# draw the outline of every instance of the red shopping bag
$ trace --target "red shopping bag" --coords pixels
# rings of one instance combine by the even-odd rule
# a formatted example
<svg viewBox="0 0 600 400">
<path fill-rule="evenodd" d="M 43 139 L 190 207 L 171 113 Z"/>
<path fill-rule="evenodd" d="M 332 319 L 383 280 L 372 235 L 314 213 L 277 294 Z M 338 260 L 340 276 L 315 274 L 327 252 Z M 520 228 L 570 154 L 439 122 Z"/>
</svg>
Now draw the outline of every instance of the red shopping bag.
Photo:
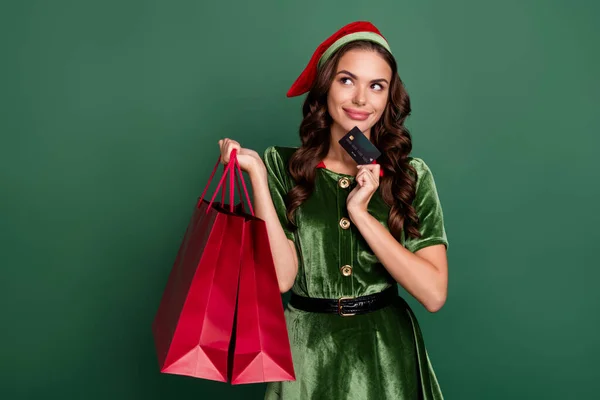
<svg viewBox="0 0 600 400">
<path fill-rule="evenodd" d="M 219 164 L 219 158 L 207 185 L 198 201 L 170 274 L 156 315 L 152 325 L 152 329 L 161 372 L 222 381 L 228 381 L 228 354 L 233 328 L 245 217 L 234 212 L 233 195 L 233 178 L 236 172 L 231 162 L 224 168 L 223 175 L 211 201 L 207 202 L 204 197 Z M 223 204 L 225 192 L 224 180 L 229 175 L 229 205 Z M 215 197 L 222 185 L 222 203 L 213 203 Z"/>
<path fill-rule="evenodd" d="M 243 238 L 235 333 L 235 344 L 233 358 L 232 384 L 295 380 L 293 364 L 281 295 L 279 289 L 265 222 L 254 216 L 251 204 L 248 199 L 251 214 L 246 216 Z M 247 197 L 246 188 L 240 168 L 236 161 L 236 165 Z"/>
</svg>

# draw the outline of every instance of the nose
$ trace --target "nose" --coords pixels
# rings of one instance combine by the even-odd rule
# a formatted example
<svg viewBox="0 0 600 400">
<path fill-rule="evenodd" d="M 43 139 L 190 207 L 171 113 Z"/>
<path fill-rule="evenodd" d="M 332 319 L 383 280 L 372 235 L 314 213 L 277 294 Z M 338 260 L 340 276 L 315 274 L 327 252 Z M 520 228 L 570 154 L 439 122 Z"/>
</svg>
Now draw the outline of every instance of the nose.
<svg viewBox="0 0 600 400">
<path fill-rule="evenodd" d="M 354 104 L 358 106 L 364 106 L 366 103 L 365 90 L 362 86 L 358 85 L 357 84 L 355 91 L 353 101 Z"/>
</svg>

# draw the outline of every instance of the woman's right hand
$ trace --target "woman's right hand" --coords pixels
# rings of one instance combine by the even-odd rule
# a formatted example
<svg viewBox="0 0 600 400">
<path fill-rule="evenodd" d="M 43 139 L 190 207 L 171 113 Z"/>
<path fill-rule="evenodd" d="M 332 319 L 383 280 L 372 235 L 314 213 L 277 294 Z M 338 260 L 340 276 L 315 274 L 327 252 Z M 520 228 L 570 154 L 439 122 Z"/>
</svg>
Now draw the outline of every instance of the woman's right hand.
<svg viewBox="0 0 600 400">
<path fill-rule="evenodd" d="M 240 166 L 241 170 L 246 172 L 250 175 L 252 175 L 259 171 L 259 168 L 264 167 L 262 160 L 256 151 L 250 149 L 242 148 L 238 141 L 226 138 L 218 141 L 221 154 L 221 162 L 226 166 L 229 162 L 231 153 L 233 149 L 237 149 L 237 159 Z"/>
</svg>

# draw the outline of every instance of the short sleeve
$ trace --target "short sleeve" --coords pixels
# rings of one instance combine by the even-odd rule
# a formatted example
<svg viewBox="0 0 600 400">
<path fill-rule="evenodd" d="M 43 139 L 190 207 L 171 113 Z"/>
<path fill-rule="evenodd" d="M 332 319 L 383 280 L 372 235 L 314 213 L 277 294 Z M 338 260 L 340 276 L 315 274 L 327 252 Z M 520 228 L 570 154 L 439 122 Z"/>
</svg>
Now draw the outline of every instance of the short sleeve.
<svg viewBox="0 0 600 400">
<path fill-rule="evenodd" d="M 275 209 L 286 237 L 290 240 L 294 241 L 295 237 L 287 217 L 286 205 L 285 200 L 287 193 L 290 189 L 290 179 L 288 178 L 287 165 L 278 150 L 274 145 L 266 149 L 264 153 L 264 161 L 267 171 L 268 185 L 273 203 Z"/>
<path fill-rule="evenodd" d="M 431 171 L 424 161 L 418 158 L 414 158 L 410 161 L 417 173 L 417 180 L 416 195 L 413 202 L 413 206 L 419 219 L 419 230 L 421 234 L 421 238 L 405 238 L 405 247 L 413 253 L 421 249 L 432 245 L 443 244 L 448 248 L 448 242 L 444 225 L 442 207 L 438 195 L 434 179 Z"/>
</svg>

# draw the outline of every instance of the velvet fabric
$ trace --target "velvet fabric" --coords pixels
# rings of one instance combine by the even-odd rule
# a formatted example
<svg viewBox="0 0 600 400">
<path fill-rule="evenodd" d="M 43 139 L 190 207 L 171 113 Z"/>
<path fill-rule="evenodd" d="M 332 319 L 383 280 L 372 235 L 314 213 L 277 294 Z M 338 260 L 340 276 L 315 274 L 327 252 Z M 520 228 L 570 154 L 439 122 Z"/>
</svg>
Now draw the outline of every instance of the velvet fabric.
<svg viewBox="0 0 600 400">
<path fill-rule="evenodd" d="M 285 313 L 297 381 L 268 383 L 265 399 L 306 400 L 326 399 L 330 400 L 443 399 L 442 394 L 426 350 L 418 323 L 410 306 L 399 296 L 393 305 L 371 313 L 346 317 L 335 314 L 310 313 L 287 306 Z M 349 218 L 346 207 L 346 197 L 356 185 L 354 176 L 337 173 L 326 168 L 318 168 L 314 192 L 296 212 L 297 230 L 288 225 L 286 217 L 285 195 L 295 185 L 287 169 L 289 159 L 296 148 L 271 146 L 265 150 L 264 157 L 272 200 L 287 238 L 294 241 L 299 261 L 299 269 L 292 291 L 303 296 L 335 299 L 345 296 L 355 297 L 375 293 L 397 284 L 371 250 L 354 225 L 344 229 L 340 223 L 341 218 Z M 441 208 L 432 174 L 423 160 L 413 157 L 410 162 L 418 174 L 416 199 L 413 203 L 421 221 L 420 231 L 423 237 L 416 239 L 405 239 L 403 234 L 401 242 L 411 253 L 434 244 L 448 245 Z M 386 227 L 389 209 L 377 191 L 370 201 L 368 211 Z M 345 179 L 350 183 L 347 187 L 339 181 Z M 351 266 L 351 274 L 347 275 L 348 269 L 343 266 Z"/>
</svg>

